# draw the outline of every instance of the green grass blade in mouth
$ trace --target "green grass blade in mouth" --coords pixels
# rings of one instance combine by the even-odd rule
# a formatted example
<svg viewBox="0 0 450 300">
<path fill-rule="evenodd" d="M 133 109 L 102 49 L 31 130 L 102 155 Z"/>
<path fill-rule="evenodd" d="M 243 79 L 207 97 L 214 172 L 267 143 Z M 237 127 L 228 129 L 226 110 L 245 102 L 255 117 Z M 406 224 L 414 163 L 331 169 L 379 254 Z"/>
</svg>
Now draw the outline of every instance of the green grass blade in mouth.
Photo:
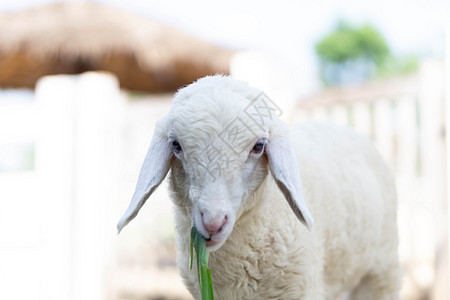
<svg viewBox="0 0 450 300">
<path fill-rule="evenodd" d="M 190 249 L 190 259 L 189 270 L 192 270 L 193 260 L 193 252 L 194 242 L 196 235 L 196 231 L 195 227 L 192 227 L 191 232 Z"/>
<path fill-rule="evenodd" d="M 202 300 L 212 300 L 214 299 L 212 282 L 210 269 L 208 267 L 208 261 L 209 257 L 208 252 L 206 249 L 206 241 L 204 237 L 197 231 L 195 227 L 192 227 L 191 231 L 190 254 L 190 270 L 192 269 L 193 259 L 193 249 L 196 253 L 197 263 L 198 276 L 201 292 Z"/>
</svg>

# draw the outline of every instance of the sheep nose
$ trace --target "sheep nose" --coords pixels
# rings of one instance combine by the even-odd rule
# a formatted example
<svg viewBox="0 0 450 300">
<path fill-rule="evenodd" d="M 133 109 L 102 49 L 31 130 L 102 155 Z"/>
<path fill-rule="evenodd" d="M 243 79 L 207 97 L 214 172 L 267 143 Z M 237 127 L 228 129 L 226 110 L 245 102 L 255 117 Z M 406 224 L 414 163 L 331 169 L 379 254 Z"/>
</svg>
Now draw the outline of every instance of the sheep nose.
<svg viewBox="0 0 450 300">
<path fill-rule="evenodd" d="M 221 230 L 226 223 L 228 218 L 225 214 L 224 218 L 223 216 L 217 216 L 213 218 L 209 218 L 205 220 L 206 219 L 203 213 L 202 214 L 202 221 L 203 225 L 207 232 L 211 235 L 213 235 L 221 231 Z"/>
</svg>

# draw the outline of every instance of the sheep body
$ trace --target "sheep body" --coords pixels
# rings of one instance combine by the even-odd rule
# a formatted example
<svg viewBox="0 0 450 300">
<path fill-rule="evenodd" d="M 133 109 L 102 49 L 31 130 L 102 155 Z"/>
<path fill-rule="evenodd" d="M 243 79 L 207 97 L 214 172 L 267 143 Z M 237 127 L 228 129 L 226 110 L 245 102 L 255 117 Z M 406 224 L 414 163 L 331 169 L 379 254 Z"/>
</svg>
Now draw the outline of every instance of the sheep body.
<svg viewBox="0 0 450 300">
<path fill-rule="evenodd" d="M 135 216 L 148 197 L 170 170 L 169 183 L 171 198 L 175 205 L 177 257 L 179 270 L 188 289 L 196 299 L 200 299 L 196 269 L 189 271 L 190 230 L 193 225 L 204 235 L 213 241 L 209 261 L 216 299 L 288 299 L 318 300 L 333 299 L 349 289 L 353 299 L 398 299 L 399 271 L 397 254 L 396 197 L 394 182 L 390 171 L 369 140 L 346 128 L 328 124 L 308 123 L 289 129 L 275 116 L 257 123 L 247 108 L 261 92 L 231 78 L 214 76 L 202 79 L 178 92 L 168 116 L 158 124 L 130 206 L 118 225 L 119 231 Z M 205 223 L 224 216 L 226 221 L 219 231 L 211 233 L 206 230 Z M 238 143 L 226 134 L 232 123 L 238 131 L 240 127 L 244 138 Z M 256 141 L 265 143 L 264 153 L 260 153 L 252 148 Z M 180 145 L 179 150 L 170 147 L 174 141 Z M 205 164 L 213 158 L 214 164 Z"/>
<path fill-rule="evenodd" d="M 354 299 L 397 299 L 399 286 L 399 270 L 397 254 L 396 205 L 394 182 L 390 171 L 372 145 L 370 141 L 348 129 L 329 124 L 306 123 L 293 128 L 291 137 L 297 154 L 305 196 L 315 221 L 315 228 L 311 233 L 301 224 L 292 212 L 271 176 L 267 177 L 264 183 L 252 196 L 258 199 L 258 205 L 239 219 L 226 243 L 218 250 L 209 254 L 216 299 L 333 299 L 345 290 L 355 289 Z M 190 217 L 182 207 L 176 206 L 178 265 L 182 276 L 189 290 L 198 300 L 198 285 L 195 272 L 188 270 L 188 252 L 189 238 L 186 233 L 190 225 Z"/>
</svg>

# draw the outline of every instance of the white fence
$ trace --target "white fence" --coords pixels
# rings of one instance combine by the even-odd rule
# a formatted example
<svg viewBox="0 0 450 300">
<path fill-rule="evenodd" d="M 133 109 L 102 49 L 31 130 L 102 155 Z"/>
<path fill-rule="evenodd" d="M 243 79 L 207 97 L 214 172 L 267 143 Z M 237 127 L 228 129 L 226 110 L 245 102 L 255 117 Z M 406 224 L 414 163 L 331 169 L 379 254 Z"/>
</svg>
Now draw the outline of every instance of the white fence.
<svg viewBox="0 0 450 300">
<path fill-rule="evenodd" d="M 120 117 L 119 111 L 122 104 L 116 80 L 109 76 L 90 73 L 78 77 L 62 76 L 45 78 L 39 82 L 34 101 L 19 103 L 0 103 L 0 147 L 24 142 L 32 144 L 34 161 L 32 170 L 0 172 L 0 263 L 0 299 L 104 299 L 104 267 L 112 253 L 104 248 L 115 233 L 114 227 L 107 224 L 111 210 L 117 199 L 117 186 L 115 178 L 118 173 L 117 164 L 111 163 L 119 159 Z"/>
<path fill-rule="evenodd" d="M 353 87 L 332 89 L 300 102 L 292 117 L 292 122 L 311 120 L 328 120 L 352 126 L 358 131 L 371 137 L 396 174 L 399 202 L 398 217 L 400 240 L 400 255 L 404 268 L 402 299 L 424 299 L 424 294 L 431 299 L 448 299 L 447 231 L 446 172 L 445 149 L 445 88 L 444 63 L 437 61 L 427 61 L 422 65 L 418 74 L 410 77 Z"/>
<path fill-rule="evenodd" d="M 141 211 L 140 216 L 120 235 L 116 236 L 116 223 L 130 201 L 141 163 L 150 140 L 155 122 L 169 111 L 171 95 L 158 95 L 149 100 L 128 99 L 120 90 L 116 79 L 108 74 L 86 73 L 78 76 L 51 76 L 39 80 L 33 100 L 27 101 L 0 101 L 0 299 L 85 300 L 116 299 L 129 299 L 163 295 L 181 300 L 187 293 L 174 267 L 173 233 L 171 206 L 164 183 L 155 194 L 148 208 Z M 29 153 L 25 167 L 14 158 Z M 169 246 L 157 244 L 160 237 L 170 240 Z"/>
</svg>

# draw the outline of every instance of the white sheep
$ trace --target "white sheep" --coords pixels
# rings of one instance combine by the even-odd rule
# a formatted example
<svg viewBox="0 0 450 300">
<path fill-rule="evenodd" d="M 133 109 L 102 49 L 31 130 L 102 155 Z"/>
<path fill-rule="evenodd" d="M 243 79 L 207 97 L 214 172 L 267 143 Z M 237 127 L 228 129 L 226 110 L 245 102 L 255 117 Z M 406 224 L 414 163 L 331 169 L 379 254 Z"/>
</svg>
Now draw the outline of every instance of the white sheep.
<svg viewBox="0 0 450 300">
<path fill-rule="evenodd" d="M 393 179 L 389 170 L 369 140 L 346 128 L 314 123 L 306 123 L 291 130 L 278 118 L 279 110 L 264 94 L 242 82 L 225 76 L 212 76 L 201 79 L 176 93 L 169 114 L 158 122 L 130 206 L 118 224 L 119 231 L 134 218 L 146 200 L 163 180 L 169 171 L 171 198 L 175 204 L 178 262 L 179 271 L 188 289 L 196 299 L 200 298 L 196 270 L 189 271 L 190 230 L 193 225 L 207 240 L 207 249 L 211 251 L 209 260 L 216 299 L 333 299 L 345 291 L 350 291 L 351 299 L 375 300 L 386 299 L 398 299 L 399 285 L 399 266 L 397 254 L 396 195 Z"/>
</svg>

